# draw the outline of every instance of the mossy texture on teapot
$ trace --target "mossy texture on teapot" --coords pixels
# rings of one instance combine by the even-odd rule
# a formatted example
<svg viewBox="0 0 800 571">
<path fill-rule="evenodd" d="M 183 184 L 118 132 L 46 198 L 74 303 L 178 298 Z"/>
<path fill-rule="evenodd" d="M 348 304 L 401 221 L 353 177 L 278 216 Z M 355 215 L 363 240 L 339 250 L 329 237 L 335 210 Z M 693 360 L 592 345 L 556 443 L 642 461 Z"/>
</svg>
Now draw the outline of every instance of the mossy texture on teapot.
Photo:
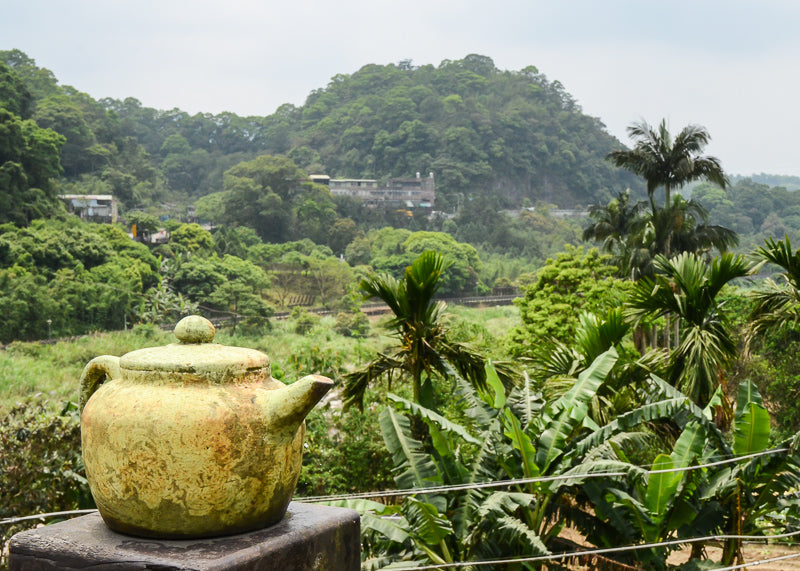
<svg viewBox="0 0 800 571">
<path fill-rule="evenodd" d="M 83 457 L 90 489 L 103 519 L 112 530 L 139 536 L 165 538 L 211 537 L 250 531 L 277 523 L 284 515 L 295 488 L 301 467 L 306 415 L 333 385 L 330 379 L 312 374 L 288 386 L 271 378 L 268 356 L 256 350 L 214 344 L 214 325 L 197 315 L 179 321 L 174 332 L 180 343 L 135 351 L 121 357 L 101 356 L 87 363 L 81 378 L 82 434 Z"/>
</svg>

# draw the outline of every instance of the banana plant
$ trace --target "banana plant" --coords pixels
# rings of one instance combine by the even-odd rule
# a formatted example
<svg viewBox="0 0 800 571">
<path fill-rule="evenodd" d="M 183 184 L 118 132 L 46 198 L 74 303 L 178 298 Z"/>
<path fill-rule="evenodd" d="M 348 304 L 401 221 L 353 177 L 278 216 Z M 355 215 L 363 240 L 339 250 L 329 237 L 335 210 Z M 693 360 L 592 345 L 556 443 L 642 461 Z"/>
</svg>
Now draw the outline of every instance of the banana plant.
<svg viewBox="0 0 800 571">
<path fill-rule="evenodd" d="M 490 404 L 499 404 L 494 397 L 483 395 L 489 402 L 482 400 L 466 382 L 461 381 L 461 390 L 472 399 L 471 415 L 478 420 L 479 436 L 473 436 L 467 429 L 416 403 L 389 394 L 390 405 L 381 413 L 381 428 L 387 447 L 394 458 L 396 482 L 400 488 L 419 490 L 393 507 L 365 501 L 338 502 L 362 512 L 362 529 L 371 534 L 377 534 L 388 542 L 381 545 L 382 553 L 370 557 L 365 563 L 366 568 L 389 569 L 399 564 L 445 564 L 477 558 L 482 559 L 505 556 L 511 553 L 549 553 L 536 534 L 517 516 L 535 500 L 529 494 L 502 491 L 484 492 L 473 490 L 458 494 L 446 494 L 437 490 L 436 486 L 483 482 L 497 478 L 495 447 L 498 443 L 496 436 L 502 434 L 499 411 Z M 428 425 L 433 449 L 428 449 L 412 435 L 411 424 L 406 414 L 414 414 Z M 469 447 L 471 463 L 465 460 L 460 447 Z M 491 379 L 503 388 L 491 367 L 486 369 Z"/>
<path fill-rule="evenodd" d="M 763 534 L 767 517 L 786 507 L 791 500 L 796 500 L 796 493 L 800 486 L 800 458 L 797 453 L 797 444 L 800 440 L 800 434 L 777 445 L 772 453 L 753 457 L 732 464 L 719 467 L 708 474 L 708 480 L 703 490 L 702 499 L 717 501 L 722 505 L 725 516 L 723 530 L 730 535 Z M 712 451 L 716 456 L 747 456 L 766 451 L 770 445 L 770 417 L 753 382 L 743 381 L 739 386 L 734 422 L 734 436 L 732 446 L 728 448 L 718 447 Z M 741 557 L 741 540 L 733 538 L 725 541 L 721 563 L 728 566 Z"/>
<path fill-rule="evenodd" d="M 762 471 L 767 461 L 754 459 L 729 470 L 688 469 L 704 461 L 763 448 L 769 440 L 763 429 L 764 415 L 754 387 L 742 387 L 734 444 L 729 444 L 714 423 L 708 410 L 700 409 L 687 395 L 653 375 L 642 388 L 644 404 L 599 427 L 586 412 L 616 362 L 616 352 L 609 348 L 575 379 L 571 387 L 552 403 L 544 403 L 529 377 L 508 394 L 490 362 L 486 367 L 485 391 L 455 377 L 469 422 L 461 425 L 415 402 L 389 395 L 390 405 L 382 412 L 381 427 L 387 447 L 394 458 L 397 487 L 416 491 L 394 506 L 358 501 L 347 504 L 362 512 L 365 552 L 371 553 L 365 567 L 379 570 L 399 565 L 442 565 L 466 561 L 549 553 L 561 544 L 558 536 L 566 522 L 575 526 L 596 546 L 609 546 L 710 534 L 731 518 L 734 496 L 744 478 L 752 476 L 756 487 L 742 504 L 765 502 L 774 491 L 800 485 L 794 472 L 781 471 L 777 479 Z M 646 470 L 631 460 L 630 451 L 644 447 L 655 448 L 663 444 L 652 427 L 659 422 L 678 429 L 679 435 L 668 449 L 656 455 Z M 637 551 L 617 561 L 657 569 L 666 566 L 666 550 Z M 502 488 L 472 488 L 462 491 L 442 490 L 439 486 L 470 485 L 522 478 L 522 482 Z M 418 418 L 429 427 L 430 440 L 423 443 L 413 437 L 409 415 Z M 760 506 L 751 509 L 753 519 L 766 513 Z M 508 569 L 535 568 L 521 563 Z M 787 453 L 783 465 L 796 461 Z M 759 473 L 767 479 L 759 484 Z"/>
<path fill-rule="evenodd" d="M 713 530 L 720 516 L 720 507 L 714 502 L 698 503 L 698 484 L 704 481 L 700 472 L 684 470 L 701 459 L 709 445 L 726 444 L 725 435 L 721 433 L 705 410 L 694 404 L 689 397 L 656 376 L 650 376 L 641 391 L 649 397 L 642 405 L 620 415 L 614 420 L 583 437 L 575 444 L 575 455 L 585 461 L 564 472 L 573 478 L 572 485 L 582 485 L 575 497 L 583 512 L 574 510 L 566 516 L 595 546 L 606 547 L 655 541 L 691 535 L 704 535 Z M 626 451 L 663 446 L 663 440 L 652 428 L 664 423 L 682 431 L 670 449 L 657 454 L 647 470 L 638 466 Z M 668 550 L 640 550 L 619 556 L 620 562 L 656 569 L 665 567 Z M 601 470 L 614 473 L 599 479 L 589 477 Z"/>
<path fill-rule="evenodd" d="M 617 544 L 639 542 L 656 543 L 675 538 L 681 529 L 692 529 L 693 533 L 698 531 L 695 519 L 702 515 L 700 522 L 709 521 L 709 514 L 698 508 L 693 499 L 696 494 L 699 477 L 694 473 L 686 470 L 702 456 L 707 440 L 705 431 L 701 423 L 693 421 L 687 424 L 676 441 L 671 452 L 658 454 L 652 464 L 650 471 L 635 478 L 633 487 L 621 480 L 614 482 L 588 482 L 584 487 L 584 492 L 591 501 L 598 516 L 612 523 L 620 533 L 614 539 Z M 665 568 L 668 552 L 667 548 L 653 548 L 634 552 L 635 561 L 649 569 Z M 623 461 L 627 460 L 621 450 L 616 451 Z M 597 542 L 596 533 L 589 537 Z"/>
<path fill-rule="evenodd" d="M 573 382 L 572 387 L 553 403 L 545 405 L 527 377 L 508 395 L 493 365 L 487 363 L 485 391 L 459 380 L 462 399 L 468 406 L 466 413 L 471 419 L 471 431 L 414 402 L 390 394 L 390 405 L 381 414 L 381 427 L 386 445 L 393 457 L 397 487 L 418 489 L 414 496 L 391 508 L 372 506 L 362 524 L 363 528 L 394 543 L 388 550 L 405 562 L 440 564 L 521 554 L 548 554 L 548 543 L 555 539 L 565 523 L 557 517 L 559 506 L 568 504 L 569 485 L 552 489 L 548 481 L 530 482 L 505 489 L 482 490 L 474 489 L 456 494 L 437 491 L 437 486 L 555 475 L 564 467 L 582 463 L 570 451 L 578 436 L 597 427 L 587 414 L 590 403 L 616 361 L 616 351 L 612 348 L 599 355 Z M 429 429 L 431 447 L 414 439 L 407 413 L 425 422 Z M 370 508 L 366 503 L 351 505 L 357 509 Z"/>
</svg>

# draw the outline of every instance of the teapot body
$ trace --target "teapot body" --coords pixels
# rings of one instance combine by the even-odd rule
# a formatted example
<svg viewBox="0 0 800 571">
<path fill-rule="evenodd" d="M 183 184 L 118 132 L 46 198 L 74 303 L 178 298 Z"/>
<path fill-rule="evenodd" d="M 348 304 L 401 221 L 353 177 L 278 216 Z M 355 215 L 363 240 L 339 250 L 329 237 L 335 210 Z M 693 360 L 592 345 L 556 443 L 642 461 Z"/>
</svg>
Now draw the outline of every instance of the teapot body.
<svg viewBox="0 0 800 571">
<path fill-rule="evenodd" d="M 87 479 L 101 515 L 112 530 L 139 536 L 166 538 L 217 536 L 238 533 L 261 528 L 278 522 L 284 515 L 300 473 L 305 428 L 302 421 L 294 431 L 275 430 L 270 415 L 263 413 L 269 401 L 279 397 L 283 384 L 263 375 L 254 375 L 224 384 L 206 381 L 190 374 L 159 375 L 124 371 L 122 377 L 104 383 L 87 402 L 82 414 L 82 443 Z"/>
<path fill-rule="evenodd" d="M 272 379 L 268 356 L 256 350 L 214 344 L 214 326 L 201 316 L 189 316 L 177 324 L 175 334 L 180 343 L 134 351 L 121 357 L 100 356 L 87 363 L 81 378 L 81 421 L 82 449 L 87 480 L 101 516 L 112 530 L 139 536 L 162 538 L 194 538 L 227 535 L 259 529 L 277 523 L 285 513 L 297 483 L 301 467 L 306 415 L 333 385 L 331 379 L 311 374 L 289 385 Z"/>
</svg>

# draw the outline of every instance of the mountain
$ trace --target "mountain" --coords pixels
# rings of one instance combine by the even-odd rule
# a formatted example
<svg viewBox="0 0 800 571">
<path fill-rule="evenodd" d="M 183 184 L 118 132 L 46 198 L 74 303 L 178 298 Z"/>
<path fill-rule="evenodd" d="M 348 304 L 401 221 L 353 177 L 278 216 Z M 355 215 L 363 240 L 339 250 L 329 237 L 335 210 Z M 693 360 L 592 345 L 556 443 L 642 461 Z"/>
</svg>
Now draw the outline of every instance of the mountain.
<svg viewBox="0 0 800 571">
<path fill-rule="evenodd" d="M 446 60 L 437 65 L 414 66 L 409 62 L 385 65 L 368 64 L 353 74 L 334 76 L 326 87 L 312 91 L 303 106 L 284 105 L 267 117 L 241 117 L 232 113 L 190 115 L 178 109 L 164 111 L 145 107 L 134 98 L 96 100 L 70 86 L 61 86 L 51 71 L 39 67 L 23 51 L 0 51 L 6 71 L 0 72 L 0 104 L 23 120 L 31 119 L 41 128 L 54 130 L 65 138 L 60 154 L 63 171 L 60 192 L 114 193 L 126 209 L 164 203 L 188 205 L 201 196 L 223 189 L 223 172 L 235 165 L 263 154 L 287 156 L 306 172 L 342 178 L 390 178 L 435 173 L 439 207 L 452 208 L 465 198 L 481 197 L 499 208 L 543 201 L 565 207 L 607 201 L 618 189 L 642 187 L 639 180 L 604 161 L 605 154 L 621 146 L 598 119 L 586 115 L 558 81 L 550 81 L 533 66 L 517 71 L 498 70 L 489 57 L 471 54 L 460 60 Z"/>
<path fill-rule="evenodd" d="M 415 172 L 435 172 L 438 190 L 446 196 L 462 193 L 472 196 L 483 193 L 499 196 L 507 205 L 517 205 L 525 198 L 533 202 L 541 200 L 564 206 L 592 203 L 610 197 L 610 192 L 640 183 L 603 160 L 610 151 L 621 147 L 599 120 L 585 115 L 559 82 L 551 82 L 533 66 L 517 71 L 499 71 L 489 57 L 472 54 L 460 60 L 415 67 L 408 62 L 386 65 L 366 65 L 354 74 L 334 76 L 326 88 L 312 92 L 301 109 L 285 105 L 272 119 L 281 125 L 284 136 L 267 140 L 267 148 L 291 156 L 303 169 L 322 169 L 336 177 L 375 178 L 390 176 L 414 176 Z"/>
</svg>

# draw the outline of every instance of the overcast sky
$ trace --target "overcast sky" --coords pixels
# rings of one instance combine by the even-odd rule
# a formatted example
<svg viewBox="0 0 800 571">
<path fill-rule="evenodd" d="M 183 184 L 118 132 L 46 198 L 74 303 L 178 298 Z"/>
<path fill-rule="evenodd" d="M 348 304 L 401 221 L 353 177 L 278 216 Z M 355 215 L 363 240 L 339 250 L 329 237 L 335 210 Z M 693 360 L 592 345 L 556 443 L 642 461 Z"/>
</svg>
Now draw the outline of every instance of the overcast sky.
<svg viewBox="0 0 800 571">
<path fill-rule="evenodd" d="M 302 105 L 310 90 L 325 87 L 333 75 L 353 73 L 367 63 L 386 64 L 411 59 L 415 65 L 434 64 L 475 53 L 491 57 L 499 69 L 518 70 L 533 64 L 551 80 L 559 80 L 589 115 L 601 118 L 611 133 L 629 145 L 625 127 L 638 118 L 655 124 L 665 117 L 675 133 L 690 122 L 706 126 L 713 139 L 706 152 L 719 157 L 728 174 L 770 173 L 800 175 L 797 140 L 800 129 L 800 3 L 795 0 L 574 0 L 298 0 L 281 2 L 267 0 L 0 0 L 0 49 L 20 49 L 60 80 L 98 99 L 135 97 L 148 107 L 210 113 L 230 111 L 240 115 L 269 115 L 283 103 Z"/>
</svg>

